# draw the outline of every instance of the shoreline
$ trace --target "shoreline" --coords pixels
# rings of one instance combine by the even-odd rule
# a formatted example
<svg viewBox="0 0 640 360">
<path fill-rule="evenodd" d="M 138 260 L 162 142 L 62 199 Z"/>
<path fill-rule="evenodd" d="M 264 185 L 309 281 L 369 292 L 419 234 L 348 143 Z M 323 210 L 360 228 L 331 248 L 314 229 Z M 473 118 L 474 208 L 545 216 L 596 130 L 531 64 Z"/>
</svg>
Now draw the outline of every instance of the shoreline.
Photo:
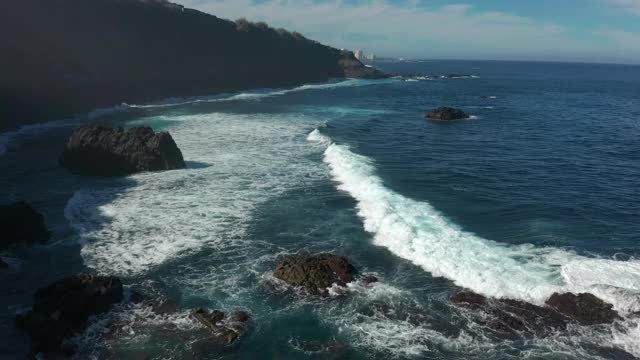
<svg viewBox="0 0 640 360">
<path fill-rule="evenodd" d="M 260 96 L 268 96 L 284 94 L 298 90 L 307 90 L 303 87 L 308 87 L 312 89 L 316 86 L 322 86 L 334 84 L 338 84 L 354 80 L 363 80 L 355 78 L 332 78 L 322 82 L 312 82 L 296 84 L 288 87 L 256 88 L 243 89 L 236 91 L 222 92 L 205 95 L 178 97 L 180 96 L 168 97 L 157 100 L 135 104 L 131 104 L 124 102 L 118 105 L 94 108 L 86 112 L 77 113 L 69 117 L 49 119 L 37 122 L 21 125 L 6 131 L 0 131 L 0 157 L 4 156 L 9 150 L 11 144 L 16 137 L 34 134 L 35 135 L 43 133 L 50 129 L 89 124 L 92 121 L 103 116 L 126 111 L 132 109 L 139 109 L 169 107 L 186 105 L 190 104 L 220 101 L 233 101 L 235 96 L 240 96 L 244 94 Z"/>
</svg>

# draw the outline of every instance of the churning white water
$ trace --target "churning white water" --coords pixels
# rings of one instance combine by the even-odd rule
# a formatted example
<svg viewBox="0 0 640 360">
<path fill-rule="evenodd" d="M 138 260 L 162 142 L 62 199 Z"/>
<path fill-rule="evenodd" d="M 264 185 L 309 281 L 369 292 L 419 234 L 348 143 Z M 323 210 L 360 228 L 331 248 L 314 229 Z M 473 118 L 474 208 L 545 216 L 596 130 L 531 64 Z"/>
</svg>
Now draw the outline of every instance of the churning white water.
<svg viewBox="0 0 640 360">
<path fill-rule="evenodd" d="M 185 170 L 140 174 L 129 178 L 134 184 L 114 189 L 85 189 L 77 192 L 67 205 L 66 216 L 73 226 L 81 230 L 83 245 L 81 253 L 86 265 L 101 271 L 117 274 L 134 274 L 143 272 L 165 262 L 194 252 L 204 247 L 225 247 L 241 240 L 252 211 L 256 206 L 292 188 L 304 187 L 306 183 L 323 174 L 317 166 L 312 166 L 306 156 L 311 150 L 303 138 L 309 128 L 318 125 L 318 121 L 296 114 L 271 116 L 267 114 L 243 115 L 213 113 L 207 114 L 142 119 L 135 125 L 166 120 L 179 123 L 171 128 L 172 135 L 181 148 L 188 166 Z"/>
<path fill-rule="evenodd" d="M 348 192 L 355 200 L 366 230 L 373 234 L 373 242 L 377 245 L 386 247 L 396 255 L 409 260 L 435 276 L 441 276 L 454 281 L 457 285 L 488 296 L 513 298 L 541 304 L 555 291 L 591 292 L 614 304 L 616 309 L 623 312 L 640 310 L 640 262 L 636 260 L 626 261 L 586 258 L 565 250 L 551 247 L 536 247 L 532 245 L 508 245 L 482 238 L 462 229 L 450 221 L 428 203 L 410 199 L 384 186 L 382 179 L 377 176 L 373 161 L 366 157 L 353 153 L 348 146 L 335 144 L 317 129 L 308 135 L 308 140 L 324 143 L 327 147 L 324 156 L 339 189 Z"/>
</svg>

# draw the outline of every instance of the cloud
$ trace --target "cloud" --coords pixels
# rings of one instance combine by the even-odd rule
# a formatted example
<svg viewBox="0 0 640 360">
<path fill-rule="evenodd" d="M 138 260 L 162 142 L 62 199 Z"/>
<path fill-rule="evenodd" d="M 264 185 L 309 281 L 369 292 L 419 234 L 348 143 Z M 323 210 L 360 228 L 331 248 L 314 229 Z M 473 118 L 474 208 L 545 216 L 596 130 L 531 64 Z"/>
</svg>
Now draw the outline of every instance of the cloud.
<svg viewBox="0 0 640 360">
<path fill-rule="evenodd" d="M 624 48 L 640 53 L 640 33 L 637 33 L 614 29 L 610 29 L 605 27 L 601 27 L 594 31 L 594 35 L 602 36 Z"/>
<path fill-rule="evenodd" d="M 225 18 L 234 19 L 243 17 L 255 21 L 265 21 L 273 26 L 301 32 L 308 37 L 339 48 L 355 49 L 359 48 L 382 55 L 440 58 L 498 58 L 584 60 L 584 56 L 597 55 L 599 50 L 591 39 L 572 36 L 574 29 L 555 23 L 550 23 L 504 12 L 480 11 L 474 6 L 466 4 L 456 4 L 436 7 L 428 6 L 428 1 L 410 0 L 394 3 L 382 0 L 174 0 L 186 6 Z M 636 4 L 639 0 L 605 0 Z"/>
<path fill-rule="evenodd" d="M 640 16 L 640 0 L 605 0 L 609 5 L 616 8 L 621 11 L 627 14 L 635 15 Z"/>
</svg>

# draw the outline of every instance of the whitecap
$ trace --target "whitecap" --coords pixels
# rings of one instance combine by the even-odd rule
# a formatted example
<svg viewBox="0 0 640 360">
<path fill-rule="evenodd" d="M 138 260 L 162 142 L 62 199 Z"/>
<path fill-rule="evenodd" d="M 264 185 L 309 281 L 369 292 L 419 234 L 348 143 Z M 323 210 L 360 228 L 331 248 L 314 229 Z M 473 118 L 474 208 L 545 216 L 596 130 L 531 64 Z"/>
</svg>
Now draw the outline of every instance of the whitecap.
<svg viewBox="0 0 640 360">
<path fill-rule="evenodd" d="M 584 292 L 598 291 L 620 311 L 630 311 L 639 298 L 634 296 L 630 298 L 618 292 L 610 291 L 604 296 L 603 287 L 636 291 L 640 283 L 640 267 L 637 261 L 619 261 L 607 259 L 590 259 L 566 250 L 550 247 L 537 247 L 529 244 L 519 245 L 509 245 L 485 239 L 462 229 L 425 201 L 416 201 L 385 187 L 383 180 L 376 175 L 375 163 L 367 157 L 353 153 L 348 146 L 335 144 L 327 136 L 313 132 L 309 140 L 318 141 L 327 146 L 324 158 L 339 189 L 348 192 L 357 202 L 358 214 L 362 218 L 365 230 L 373 234 L 373 244 L 385 247 L 398 256 L 411 261 L 433 275 L 448 278 L 459 286 L 488 296 L 520 299 L 541 305 L 552 293 L 565 291 Z"/>
<path fill-rule="evenodd" d="M 306 138 L 309 128 L 319 125 L 320 121 L 309 117 L 301 118 L 296 115 L 264 114 L 241 115 L 212 113 L 194 115 L 162 116 L 175 124 L 170 130 L 188 162 L 204 163 L 208 166 L 156 173 L 142 173 L 127 178 L 131 184 L 123 187 L 79 190 L 66 206 L 65 217 L 80 232 L 81 254 L 86 265 L 99 271 L 119 275 L 133 275 L 145 272 L 169 261 L 193 254 L 204 248 L 224 249 L 245 246 L 247 227 L 257 206 L 285 192 L 305 187 L 326 176 L 308 155 L 319 151 L 309 146 Z M 138 125 L 156 122 L 156 116 L 136 121 Z"/>
</svg>

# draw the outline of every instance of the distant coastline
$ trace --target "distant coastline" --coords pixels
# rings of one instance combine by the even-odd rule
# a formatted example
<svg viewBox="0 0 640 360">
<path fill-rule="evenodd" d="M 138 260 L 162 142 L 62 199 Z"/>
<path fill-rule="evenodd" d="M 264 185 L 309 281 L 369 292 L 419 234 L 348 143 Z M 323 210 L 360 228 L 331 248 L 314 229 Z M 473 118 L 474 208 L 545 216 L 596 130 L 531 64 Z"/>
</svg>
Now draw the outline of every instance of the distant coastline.
<svg viewBox="0 0 640 360">
<path fill-rule="evenodd" d="M 173 97 L 207 96 L 258 88 L 285 88 L 337 78 L 375 78 L 384 76 L 379 71 L 365 66 L 349 51 L 342 51 L 305 38 L 301 34 L 271 27 L 264 23 L 254 23 L 244 20 L 233 22 L 165 1 L 115 0 L 100 1 L 70 0 L 63 3 L 32 0 L 7 0 L 0 4 L 0 30 L 12 34 L 11 39 L 0 44 L 0 79 L 0 133 L 26 125 L 63 118 L 125 103 L 147 103 Z"/>
</svg>

